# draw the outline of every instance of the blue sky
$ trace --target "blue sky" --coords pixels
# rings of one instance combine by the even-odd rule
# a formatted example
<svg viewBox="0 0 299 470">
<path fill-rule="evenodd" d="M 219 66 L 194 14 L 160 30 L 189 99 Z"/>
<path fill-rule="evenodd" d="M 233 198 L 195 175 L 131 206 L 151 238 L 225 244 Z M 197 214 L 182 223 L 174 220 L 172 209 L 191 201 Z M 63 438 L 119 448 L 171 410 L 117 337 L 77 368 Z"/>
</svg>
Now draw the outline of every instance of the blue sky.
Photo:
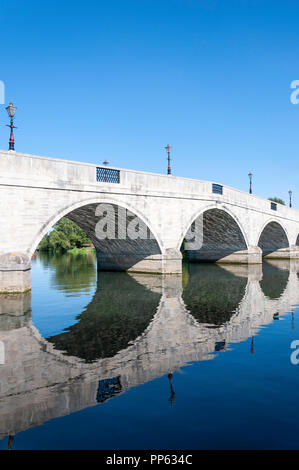
<svg viewBox="0 0 299 470">
<path fill-rule="evenodd" d="M 291 82 L 299 78 L 299 3 L 295 1 L 256 0 L 220 1 L 173 0 L 41 1 L 1 0 L 0 11 L 1 64 L 0 79 L 5 82 L 6 104 L 11 100 L 18 106 L 15 122 L 16 151 L 94 163 L 107 159 L 115 166 L 165 174 L 167 167 L 165 144 L 173 145 L 172 166 L 174 175 L 217 181 L 242 190 L 248 191 L 248 172 L 253 171 L 254 192 L 262 197 L 279 196 L 287 201 L 289 188 L 293 190 L 293 202 L 299 207 L 298 173 L 299 167 L 299 105 L 290 104 Z M 0 149 L 7 149 L 9 130 L 5 125 L 8 121 L 4 105 L 0 105 Z"/>
</svg>

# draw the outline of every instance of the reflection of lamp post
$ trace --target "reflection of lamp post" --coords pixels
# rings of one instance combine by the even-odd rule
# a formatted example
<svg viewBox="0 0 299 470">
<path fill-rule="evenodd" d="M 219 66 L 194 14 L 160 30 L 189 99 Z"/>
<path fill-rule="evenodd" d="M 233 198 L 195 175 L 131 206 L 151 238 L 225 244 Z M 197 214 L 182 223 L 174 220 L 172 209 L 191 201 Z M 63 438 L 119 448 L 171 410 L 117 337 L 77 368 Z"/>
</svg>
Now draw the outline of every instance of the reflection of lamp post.
<svg viewBox="0 0 299 470">
<path fill-rule="evenodd" d="M 292 191 L 290 190 L 288 191 L 289 195 L 289 206 L 291 209 L 292 205 Z"/>
<path fill-rule="evenodd" d="M 171 373 L 169 373 L 168 376 L 170 387 L 171 395 L 169 399 L 167 400 L 170 401 L 171 405 L 174 403 L 175 399 L 175 393 L 173 387 L 172 380 L 173 374 Z"/>
<path fill-rule="evenodd" d="M 12 444 L 14 440 L 14 435 L 9 435 L 8 440 L 8 450 L 11 450 Z"/>
<path fill-rule="evenodd" d="M 292 329 L 295 329 L 294 316 L 294 310 L 293 306 L 291 310 L 292 316 L 291 325 Z"/>
<path fill-rule="evenodd" d="M 251 340 L 251 344 L 250 351 L 253 355 L 255 353 L 254 342 L 254 336 L 252 336 Z"/>
<path fill-rule="evenodd" d="M 9 143 L 9 150 L 15 150 L 14 147 L 14 139 L 13 130 L 15 127 L 13 123 L 13 119 L 17 108 L 13 106 L 12 102 L 10 102 L 9 106 L 6 107 L 7 112 L 10 118 L 10 125 L 6 125 L 11 128 Z"/>
<path fill-rule="evenodd" d="M 249 193 L 252 194 L 252 177 L 253 175 L 250 171 L 249 174 L 248 174 L 250 182 Z"/>
<path fill-rule="evenodd" d="M 168 144 L 165 148 L 167 152 L 168 158 L 167 156 L 168 161 L 168 165 L 167 174 L 170 175 L 171 175 L 170 157 L 170 152 L 172 147 Z"/>
</svg>

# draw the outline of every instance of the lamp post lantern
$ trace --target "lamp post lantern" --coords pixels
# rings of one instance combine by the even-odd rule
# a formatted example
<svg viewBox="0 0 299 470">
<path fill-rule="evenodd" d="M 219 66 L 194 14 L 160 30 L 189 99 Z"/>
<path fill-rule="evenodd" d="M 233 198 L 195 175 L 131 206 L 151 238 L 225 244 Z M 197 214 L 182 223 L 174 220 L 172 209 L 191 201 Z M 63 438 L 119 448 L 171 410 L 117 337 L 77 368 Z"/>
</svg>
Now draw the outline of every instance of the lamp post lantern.
<svg viewBox="0 0 299 470">
<path fill-rule="evenodd" d="M 7 112 L 10 118 L 10 125 L 6 125 L 11 128 L 9 143 L 9 150 L 15 150 L 14 145 L 14 138 L 13 129 L 16 128 L 13 123 L 13 121 L 16 111 L 17 108 L 13 106 L 13 104 L 14 103 L 10 102 L 9 106 L 6 107 Z"/>
<path fill-rule="evenodd" d="M 249 174 L 248 173 L 250 184 L 249 189 L 249 193 L 252 194 L 252 177 L 253 175 L 250 171 Z"/>
<path fill-rule="evenodd" d="M 289 195 L 289 206 L 291 209 L 292 205 L 292 191 L 290 190 L 288 191 Z"/>
<path fill-rule="evenodd" d="M 171 175 L 170 157 L 171 148 L 173 148 L 168 144 L 165 148 L 165 149 L 167 152 L 168 165 L 167 172 L 168 175 Z"/>
</svg>

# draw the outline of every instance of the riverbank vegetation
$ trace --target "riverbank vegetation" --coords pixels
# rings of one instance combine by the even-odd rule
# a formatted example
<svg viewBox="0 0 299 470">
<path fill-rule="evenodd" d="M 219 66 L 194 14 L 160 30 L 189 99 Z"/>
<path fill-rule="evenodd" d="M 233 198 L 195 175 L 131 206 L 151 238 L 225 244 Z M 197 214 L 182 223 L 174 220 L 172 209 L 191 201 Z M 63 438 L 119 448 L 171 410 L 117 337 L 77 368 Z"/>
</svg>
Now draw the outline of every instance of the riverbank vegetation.
<svg viewBox="0 0 299 470">
<path fill-rule="evenodd" d="M 52 229 L 41 241 L 37 249 L 38 251 L 67 252 L 65 251 L 76 254 L 86 254 L 89 250 L 94 249 L 91 241 L 83 230 L 76 224 L 67 218 L 64 217 L 56 223 Z"/>
</svg>

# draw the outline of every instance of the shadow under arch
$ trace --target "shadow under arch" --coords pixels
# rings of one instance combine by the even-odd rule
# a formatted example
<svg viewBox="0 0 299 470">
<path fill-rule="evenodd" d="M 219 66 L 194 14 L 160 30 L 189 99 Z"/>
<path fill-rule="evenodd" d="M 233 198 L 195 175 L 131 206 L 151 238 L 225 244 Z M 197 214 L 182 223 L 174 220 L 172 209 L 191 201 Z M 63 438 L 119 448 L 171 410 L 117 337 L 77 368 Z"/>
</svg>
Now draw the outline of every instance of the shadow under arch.
<svg viewBox="0 0 299 470">
<path fill-rule="evenodd" d="M 189 247 L 193 243 L 186 245 L 186 236 L 190 240 L 193 232 L 198 239 L 201 237 L 200 243 L 201 247 L 198 248 L 194 245 L 196 249 L 186 249 L 186 256 L 190 262 L 215 262 L 223 260 L 230 262 L 235 261 L 232 255 L 236 255 L 246 251 L 248 247 L 244 232 L 235 217 L 229 213 L 226 209 L 212 207 L 206 209 L 195 218 L 189 227 L 185 235 L 184 246 Z"/>
<path fill-rule="evenodd" d="M 243 299 L 246 291 L 247 281 L 247 277 L 242 276 L 238 276 L 222 268 L 216 264 L 190 264 L 188 268 L 189 274 L 189 281 L 183 292 L 183 300 L 189 313 L 196 319 L 198 323 L 204 323 L 210 325 L 210 327 L 219 327 L 230 320 L 236 311 Z"/>
<path fill-rule="evenodd" d="M 262 251 L 262 256 L 264 257 L 275 254 L 276 251 L 283 249 L 289 248 L 289 244 L 288 237 L 286 231 L 281 224 L 276 221 L 268 221 L 264 226 L 262 230 L 258 239 L 258 247 L 260 247 Z"/>
<path fill-rule="evenodd" d="M 65 217 L 76 223 L 87 235 L 91 240 L 96 249 L 98 262 L 98 268 L 102 270 L 125 271 L 134 268 L 139 262 L 138 270 L 149 270 L 141 262 L 148 258 L 153 259 L 163 253 L 163 247 L 160 239 L 150 225 L 149 221 L 137 211 L 126 204 L 120 203 L 111 199 L 99 198 L 85 200 L 67 207 L 60 211 L 56 216 L 51 218 L 35 236 L 28 251 L 31 257 L 41 240 L 55 224 L 59 220 L 63 217 Z M 97 223 L 105 218 L 106 226 L 103 222 L 103 237 L 99 237 L 96 232 Z M 114 227 L 112 235 L 105 238 L 108 226 Z M 134 237 L 128 234 L 129 229 L 133 222 L 133 231 Z"/>
<path fill-rule="evenodd" d="M 263 264 L 263 274 L 262 278 L 259 282 L 263 293 L 268 299 L 273 300 L 279 299 L 281 297 L 287 286 L 289 278 L 289 270 L 284 267 L 279 266 L 279 261 L 275 262 L 274 260 L 272 261 L 265 261 Z"/>
<path fill-rule="evenodd" d="M 129 344 L 142 334 L 153 318 L 160 302 L 161 294 L 150 290 L 137 282 L 128 273 L 117 273 L 101 272 L 98 277 L 96 291 L 92 300 L 77 318 L 77 322 L 62 333 L 54 336 L 48 337 L 47 341 L 53 344 L 56 349 L 63 351 L 65 355 L 78 357 L 88 363 L 101 359 L 113 357 L 120 351 L 127 348 Z"/>
</svg>

